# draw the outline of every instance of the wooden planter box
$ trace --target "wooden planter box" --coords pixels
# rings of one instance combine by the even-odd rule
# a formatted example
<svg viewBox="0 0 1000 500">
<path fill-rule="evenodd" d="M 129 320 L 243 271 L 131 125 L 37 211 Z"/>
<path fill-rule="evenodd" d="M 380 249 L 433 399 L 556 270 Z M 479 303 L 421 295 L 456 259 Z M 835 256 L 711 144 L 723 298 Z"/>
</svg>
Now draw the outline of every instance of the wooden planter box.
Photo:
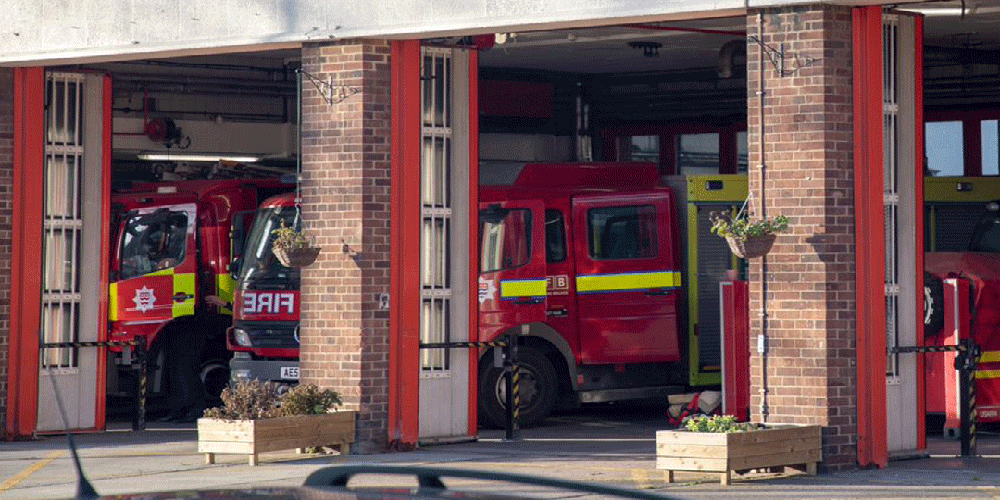
<svg viewBox="0 0 1000 500">
<path fill-rule="evenodd" d="M 206 453 L 206 464 L 214 464 L 215 454 L 249 454 L 249 465 L 258 465 L 258 453 L 266 452 L 322 446 L 339 446 L 341 454 L 348 454 L 355 435 L 355 411 L 338 411 L 329 414 L 281 417 L 258 420 L 229 420 L 202 418 L 197 421 L 198 435 L 198 453 Z"/>
<path fill-rule="evenodd" d="M 667 482 L 673 482 L 674 471 L 719 472 L 721 485 L 729 485 L 732 471 L 780 467 L 794 467 L 814 476 L 817 464 L 822 459 L 820 426 L 775 425 L 764 429 L 739 433 L 704 433 L 681 430 L 674 431 L 666 430 L 656 431 L 657 457 L 656 468 L 668 471 Z"/>
</svg>

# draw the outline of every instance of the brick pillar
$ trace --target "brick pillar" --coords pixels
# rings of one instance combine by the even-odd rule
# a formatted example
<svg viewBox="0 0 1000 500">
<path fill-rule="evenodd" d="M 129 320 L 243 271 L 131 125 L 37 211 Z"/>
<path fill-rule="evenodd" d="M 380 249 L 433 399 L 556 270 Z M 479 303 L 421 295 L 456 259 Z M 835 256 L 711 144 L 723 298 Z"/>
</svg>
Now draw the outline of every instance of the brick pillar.
<svg viewBox="0 0 1000 500">
<path fill-rule="evenodd" d="M 11 251 L 13 167 L 13 70 L 9 68 L 0 68 L 0 435 L 5 434 L 8 402 L 7 393 L 9 370 L 8 356 L 10 329 Z"/>
<path fill-rule="evenodd" d="M 832 471 L 856 466 L 857 417 L 856 376 L 855 232 L 853 190 L 852 63 L 852 16 L 848 6 L 811 5 L 751 11 L 747 17 L 748 45 L 747 67 L 750 188 L 756 197 L 759 212 L 762 191 L 768 215 L 784 214 L 791 218 L 791 232 L 779 236 L 772 252 L 766 257 L 768 354 L 764 356 L 751 349 L 751 410 L 754 421 L 765 421 L 762 405 L 766 387 L 767 422 L 823 425 L 823 464 Z M 751 346 L 757 346 L 757 335 L 763 333 L 762 259 L 753 259 L 750 268 L 750 296 Z M 764 121 L 765 181 L 762 187 L 760 174 L 761 122 L 758 94 L 762 70 L 764 82 Z M 757 37 L 773 51 L 765 53 L 763 69 L 758 61 L 762 46 L 754 41 Z M 784 74 L 777 73 L 777 53 L 784 47 Z M 763 15 L 763 33 L 758 27 L 758 11 Z"/>
<path fill-rule="evenodd" d="M 390 200 L 390 152 L 391 140 L 389 43 L 378 41 L 345 41 L 305 46 L 302 50 L 303 70 L 314 78 L 303 78 L 302 147 L 303 224 L 323 249 L 317 262 L 303 269 L 301 295 L 301 380 L 339 391 L 347 408 L 359 411 L 356 448 L 359 453 L 381 452 L 386 447 L 388 432 L 388 390 L 389 310 L 380 309 L 378 295 L 389 292 Z M 352 95 L 337 91 L 340 84 L 359 91 Z M 331 76 L 335 89 L 324 88 Z M 333 104 L 324 99 L 332 93 Z"/>
</svg>

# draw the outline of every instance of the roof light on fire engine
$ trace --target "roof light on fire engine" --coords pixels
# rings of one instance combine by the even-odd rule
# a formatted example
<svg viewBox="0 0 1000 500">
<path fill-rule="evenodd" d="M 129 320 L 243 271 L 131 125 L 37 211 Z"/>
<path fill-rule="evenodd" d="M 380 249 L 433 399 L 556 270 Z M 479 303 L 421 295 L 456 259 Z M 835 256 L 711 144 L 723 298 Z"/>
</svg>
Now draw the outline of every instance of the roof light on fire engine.
<svg viewBox="0 0 1000 500">
<path fill-rule="evenodd" d="M 233 330 L 233 338 L 236 343 L 237 344 L 244 347 L 249 347 L 252 345 L 250 337 L 246 331 L 238 328 Z"/>
<path fill-rule="evenodd" d="M 1000 211 L 1000 203 L 993 201 L 994 202 L 989 202 L 986 206 L 987 210 L 990 211 L 997 212 L 995 211 Z"/>
</svg>

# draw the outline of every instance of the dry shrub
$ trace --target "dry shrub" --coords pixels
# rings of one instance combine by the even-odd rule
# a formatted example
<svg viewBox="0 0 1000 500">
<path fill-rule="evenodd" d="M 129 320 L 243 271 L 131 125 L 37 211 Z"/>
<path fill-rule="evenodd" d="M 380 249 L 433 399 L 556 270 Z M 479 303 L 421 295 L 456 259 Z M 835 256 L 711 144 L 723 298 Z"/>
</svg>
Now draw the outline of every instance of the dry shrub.
<svg viewBox="0 0 1000 500">
<path fill-rule="evenodd" d="M 205 417 L 232 420 L 255 420 L 275 417 L 280 415 L 278 390 L 275 384 L 254 379 L 241 380 L 225 388 L 221 395 L 223 406 L 206 410 Z"/>
<path fill-rule="evenodd" d="M 323 414 L 335 410 L 342 402 L 338 393 L 328 389 L 321 389 L 313 384 L 300 384 L 290 389 L 279 397 L 277 384 L 252 379 L 241 380 L 225 388 L 221 395 L 223 406 L 206 410 L 204 417 L 231 420 L 256 420 L 281 416 Z"/>
</svg>

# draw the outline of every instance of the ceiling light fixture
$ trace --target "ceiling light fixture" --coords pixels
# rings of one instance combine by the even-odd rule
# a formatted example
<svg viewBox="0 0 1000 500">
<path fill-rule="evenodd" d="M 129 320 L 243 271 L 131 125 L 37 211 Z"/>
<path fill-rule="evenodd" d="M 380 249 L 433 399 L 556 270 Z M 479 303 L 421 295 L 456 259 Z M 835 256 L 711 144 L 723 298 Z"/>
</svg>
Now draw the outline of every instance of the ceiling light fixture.
<svg viewBox="0 0 1000 500">
<path fill-rule="evenodd" d="M 143 153 L 136 155 L 139 160 L 155 161 L 198 162 L 214 162 L 225 161 L 241 163 L 253 163 L 260 160 L 260 156 L 240 155 L 209 154 L 174 153 Z"/>
</svg>

